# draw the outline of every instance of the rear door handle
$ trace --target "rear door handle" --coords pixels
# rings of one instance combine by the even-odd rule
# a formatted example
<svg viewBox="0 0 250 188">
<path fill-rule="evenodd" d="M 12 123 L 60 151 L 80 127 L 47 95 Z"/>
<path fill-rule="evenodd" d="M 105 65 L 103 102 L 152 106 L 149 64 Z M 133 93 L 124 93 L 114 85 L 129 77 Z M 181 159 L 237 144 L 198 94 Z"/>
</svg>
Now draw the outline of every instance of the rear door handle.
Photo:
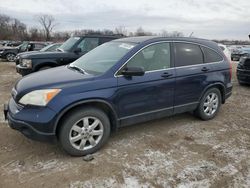
<svg viewBox="0 0 250 188">
<path fill-rule="evenodd" d="M 161 76 L 161 77 L 166 78 L 171 77 L 173 74 L 166 72 L 164 72 Z"/>
<path fill-rule="evenodd" d="M 206 72 L 210 70 L 206 67 L 204 67 L 200 70 L 204 72 Z"/>
</svg>

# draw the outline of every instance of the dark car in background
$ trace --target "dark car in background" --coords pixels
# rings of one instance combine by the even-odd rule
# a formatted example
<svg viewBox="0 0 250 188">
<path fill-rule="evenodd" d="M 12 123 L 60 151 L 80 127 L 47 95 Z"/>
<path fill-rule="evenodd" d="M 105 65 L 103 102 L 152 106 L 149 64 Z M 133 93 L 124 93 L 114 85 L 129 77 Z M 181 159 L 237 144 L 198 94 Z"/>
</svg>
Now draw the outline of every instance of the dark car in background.
<svg viewBox="0 0 250 188">
<path fill-rule="evenodd" d="M 234 61 L 239 61 L 241 57 L 250 57 L 250 48 L 239 48 L 241 49 L 234 50 L 231 54 L 231 60 Z"/>
<path fill-rule="evenodd" d="M 11 62 L 15 61 L 15 58 L 17 54 L 22 52 L 29 51 L 37 51 L 43 48 L 49 44 L 45 42 L 37 42 L 31 41 L 27 41 L 25 42 L 24 42 L 20 45 L 16 47 L 11 47 L 5 46 L 0 48 L 0 58 L 6 59 L 6 60 Z"/>
<path fill-rule="evenodd" d="M 250 57 L 242 57 L 239 62 L 238 66 L 237 67 L 237 77 L 239 84 L 250 84 Z"/>
<path fill-rule="evenodd" d="M 8 41 L 4 43 L 4 46 L 7 47 L 7 46 L 11 47 L 15 47 L 20 45 L 23 43 L 20 41 Z"/>
<path fill-rule="evenodd" d="M 203 120 L 210 120 L 217 115 L 221 106 L 231 94 L 232 90 L 231 78 L 232 74 L 231 64 L 216 43 L 204 39 L 186 38 L 170 38 L 150 36 L 151 37 L 136 37 L 119 39 L 103 44 L 92 50 L 67 66 L 63 66 L 35 73 L 24 77 L 16 83 L 12 91 L 12 96 L 8 105 L 4 105 L 4 112 L 11 128 L 18 130 L 28 137 L 36 140 L 47 141 L 58 140 L 64 150 L 72 155 L 79 156 L 93 153 L 102 147 L 109 138 L 111 131 L 124 126 L 185 112 L 192 112 Z M 72 46 L 66 41 L 67 46 Z M 68 41 L 75 43 L 72 39 Z"/>
<path fill-rule="evenodd" d="M 61 43 L 53 43 L 51 44 L 47 46 L 46 46 L 40 50 L 38 51 L 41 52 L 48 52 L 55 51 L 63 44 Z M 15 59 L 16 64 L 17 66 L 20 62 L 20 56 L 23 56 L 34 53 L 34 52 L 38 52 L 36 51 L 31 51 L 27 52 L 23 52 L 18 54 L 17 55 Z"/>
<path fill-rule="evenodd" d="M 70 38 L 65 42 L 54 52 L 39 52 L 24 54 L 19 55 L 19 57 L 16 61 L 17 66 L 16 67 L 17 72 L 23 76 L 37 71 L 55 67 L 69 64 L 96 47 L 104 43 L 122 37 L 119 35 L 85 35 L 83 36 L 76 36 Z"/>
</svg>

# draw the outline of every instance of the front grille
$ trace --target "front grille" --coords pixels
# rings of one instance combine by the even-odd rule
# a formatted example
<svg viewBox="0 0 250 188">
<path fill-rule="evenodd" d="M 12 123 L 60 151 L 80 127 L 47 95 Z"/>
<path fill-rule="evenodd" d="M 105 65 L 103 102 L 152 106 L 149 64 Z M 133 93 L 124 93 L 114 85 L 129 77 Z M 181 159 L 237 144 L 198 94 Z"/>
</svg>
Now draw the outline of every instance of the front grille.
<svg viewBox="0 0 250 188">
<path fill-rule="evenodd" d="M 245 60 L 244 63 L 244 67 L 248 70 L 250 70 L 250 59 L 249 58 Z"/>
<path fill-rule="evenodd" d="M 20 56 L 17 56 L 15 61 L 17 66 L 19 64 L 21 63 L 21 59 Z"/>
</svg>

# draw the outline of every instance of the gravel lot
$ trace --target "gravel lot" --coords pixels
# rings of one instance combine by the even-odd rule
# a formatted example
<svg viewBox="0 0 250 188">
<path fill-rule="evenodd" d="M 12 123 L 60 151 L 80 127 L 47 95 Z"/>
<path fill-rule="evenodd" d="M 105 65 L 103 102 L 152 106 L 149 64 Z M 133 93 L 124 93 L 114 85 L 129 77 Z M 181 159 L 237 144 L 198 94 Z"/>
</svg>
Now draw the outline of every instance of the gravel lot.
<svg viewBox="0 0 250 188">
<path fill-rule="evenodd" d="M 88 162 L 84 161 L 82 157 L 78 158 L 71 157 L 62 152 L 57 146 L 33 141 L 26 138 L 18 132 L 11 129 L 3 119 L 2 110 L 0 116 L 0 187 L 95 187 L 217 187 L 250 187 L 250 87 L 238 85 L 234 77 L 234 87 L 232 96 L 221 109 L 217 117 L 210 121 L 205 122 L 195 118 L 189 113 L 120 129 L 117 133 L 113 134 L 106 146 L 94 155 L 94 160 Z M 0 62 L 0 104 L 6 103 L 10 96 L 10 92 L 16 80 L 21 77 L 16 74 L 14 63 Z M 234 69 L 237 64 L 233 63 Z"/>
</svg>

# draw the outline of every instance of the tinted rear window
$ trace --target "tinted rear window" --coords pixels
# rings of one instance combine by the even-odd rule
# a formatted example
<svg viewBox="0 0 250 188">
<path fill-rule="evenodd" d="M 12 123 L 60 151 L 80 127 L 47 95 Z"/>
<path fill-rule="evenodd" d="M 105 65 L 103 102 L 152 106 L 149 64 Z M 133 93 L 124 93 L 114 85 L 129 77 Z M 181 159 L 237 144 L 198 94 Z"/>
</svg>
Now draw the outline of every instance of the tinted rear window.
<svg viewBox="0 0 250 188">
<path fill-rule="evenodd" d="M 203 51 L 204 55 L 204 61 L 205 63 L 218 62 L 223 60 L 223 58 L 216 52 L 215 51 L 205 47 L 201 47 Z"/>
<path fill-rule="evenodd" d="M 175 61 L 176 67 L 192 65 L 201 64 L 203 63 L 203 55 L 201 50 L 199 46 L 194 44 L 184 43 L 175 43 Z"/>
</svg>

